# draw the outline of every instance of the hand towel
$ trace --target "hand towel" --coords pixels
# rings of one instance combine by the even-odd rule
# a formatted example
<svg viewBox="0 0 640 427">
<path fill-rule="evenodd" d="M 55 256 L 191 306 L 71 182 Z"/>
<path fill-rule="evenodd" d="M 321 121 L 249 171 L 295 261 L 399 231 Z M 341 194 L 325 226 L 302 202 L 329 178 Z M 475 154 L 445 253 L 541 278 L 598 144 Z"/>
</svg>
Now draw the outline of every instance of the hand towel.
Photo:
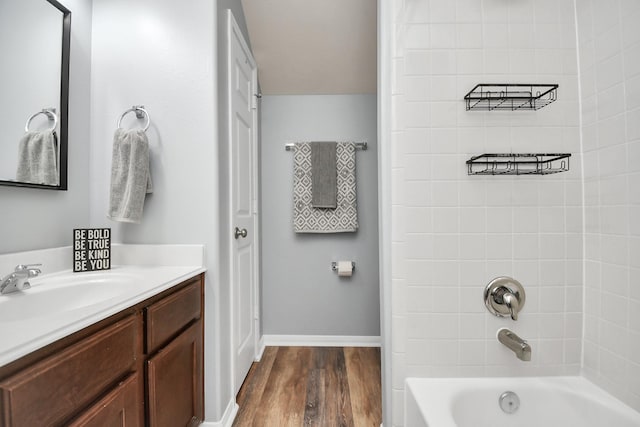
<svg viewBox="0 0 640 427">
<path fill-rule="evenodd" d="M 58 144 L 56 132 L 50 129 L 45 131 L 30 131 L 26 132 L 19 142 L 18 155 L 18 164 L 16 176 L 16 181 L 55 186 L 59 186 L 58 155 Z"/>
<path fill-rule="evenodd" d="M 116 129 L 113 143 L 109 209 L 107 217 L 112 220 L 121 222 L 140 223 L 142 219 L 145 195 L 152 192 L 152 186 L 149 162 L 149 143 L 145 132 L 141 129 L 126 130 Z"/>
<path fill-rule="evenodd" d="M 311 166 L 312 188 L 312 206 L 315 208 L 336 208 L 337 202 L 336 142 L 311 142 Z"/>
<path fill-rule="evenodd" d="M 311 174 L 311 147 L 309 142 L 294 143 L 293 210 L 293 228 L 296 233 L 327 233 L 356 232 L 358 228 L 357 202 L 356 195 L 356 171 L 355 142 L 337 142 L 336 148 L 337 192 L 335 209 L 317 208 L 312 207 Z"/>
</svg>

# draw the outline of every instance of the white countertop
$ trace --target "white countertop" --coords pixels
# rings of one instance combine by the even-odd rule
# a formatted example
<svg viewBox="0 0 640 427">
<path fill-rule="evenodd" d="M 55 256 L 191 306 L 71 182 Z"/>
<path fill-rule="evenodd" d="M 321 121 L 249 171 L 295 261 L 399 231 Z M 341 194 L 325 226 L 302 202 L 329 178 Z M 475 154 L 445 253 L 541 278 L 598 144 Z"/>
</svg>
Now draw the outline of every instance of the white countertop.
<svg viewBox="0 0 640 427">
<path fill-rule="evenodd" d="M 23 303 L 30 304 L 29 295 L 52 295 L 51 305 L 45 300 L 43 307 L 38 306 L 34 312 L 7 318 L 0 318 L 0 366 L 4 365 L 121 311 L 126 309 L 205 271 L 202 261 L 203 247 L 198 245 L 158 246 L 122 245 L 112 260 L 140 261 L 138 264 L 113 265 L 111 269 L 98 272 L 74 273 L 69 270 L 58 270 L 48 274 L 43 268 L 43 274 L 31 280 L 32 289 L 0 296 L 0 307 L 6 304 L 11 304 L 11 298 L 23 298 Z M 61 310 L 56 305 L 55 299 L 57 290 L 65 287 L 58 285 L 66 281 L 73 282 L 76 290 L 83 285 L 83 280 L 87 283 L 92 280 L 92 292 L 86 293 L 84 287 L 78 294 L 78 300 L 82 299 L 84 293 L 91 300 L 90 304 L 79 303 L 70 303 L 71 309 Z M 114 293 L 106 292 L 104 298 L 97 297 L 96 286 L 107 287 L 111 283 L 117 283 L 118 291 Z M 170 262 L 183 265 L 153 265 L 159 262 Z M 20 262 L 27 263 L 38 261 L 37 256 Z M 176 247 L 180 255 L 172 258 L 171 253 Z M 71 294 L 64 297 L 73 300 L 75 295 Z M 65 255 L 69 252 L 63 247 L 61 253 Z M 130 251 L 134 256 L 128 257 L 124 255 Z M 42 305 L 43 298 L 40 296 L 38 304 Z M 190 252 L 194 257 L 183 256 Z M 57 287 L 45 289 L 47 285 Z"/>
</svg>

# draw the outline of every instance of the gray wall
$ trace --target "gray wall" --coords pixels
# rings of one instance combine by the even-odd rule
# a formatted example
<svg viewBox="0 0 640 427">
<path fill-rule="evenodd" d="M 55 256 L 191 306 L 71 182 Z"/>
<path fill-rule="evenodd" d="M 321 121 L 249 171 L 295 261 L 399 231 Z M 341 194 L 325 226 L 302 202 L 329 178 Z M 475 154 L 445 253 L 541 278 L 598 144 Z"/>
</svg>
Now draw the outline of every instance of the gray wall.
<svg viewBox="0 0 640 427">
<path fill-rule="evenodd" d="M 0 187 L 0 198 L 2 205 L 0 216 L 0 253 L 7 253 L 71 245 L 71 230 L 76 227 L 89 225 L 89 206 L 88 202 L 89 186 L 89 172 L 89 100 L 91 53 L 91 21 L 92 5 L 90 1 L 82 0 L 63 0 L 60 2 L 72 12 L 70 65 L 69 146 L 68 191 L 56 191 L 26 188 Z M 25 262 L 37 262 L 37 260 L 25 260 Z"/>
<path fill-rule="evenodd" d="M 265 96 L 262 101 L 262 154 L 261 158 L 262 226 L 262 295 L 263 333 L 271 335 L 327 335 L 376 336 L 380 335 L 379 314 L 377 175 L 377 140 L 376 95 L 316 95 L 312 96 Z M 292 188 L 293 152 L 285 151 L 284 144 L 290 141 L 344 140 L 368 141 L 369 150 L 356 152 L 357 170 L 358 208 L 360 228 L 356 233 L 321 234 L 295 234 L 292 227 Z M 331 261 L 352 260 L 356 262 L 356 270 L 352 278 L 340 278 L 330 268 Z"/>
</svg>

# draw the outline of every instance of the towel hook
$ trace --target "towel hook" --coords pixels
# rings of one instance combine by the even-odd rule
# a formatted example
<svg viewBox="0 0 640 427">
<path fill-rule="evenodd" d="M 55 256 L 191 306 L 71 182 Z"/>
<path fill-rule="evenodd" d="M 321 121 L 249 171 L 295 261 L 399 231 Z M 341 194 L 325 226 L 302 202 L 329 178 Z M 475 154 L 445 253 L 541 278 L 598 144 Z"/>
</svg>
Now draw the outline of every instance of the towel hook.
<svg viewBox="0 0 640 427">
<path fill-rule="evenodd" d="M 117 128 L 121 130 L 121 122 L 124 117 L 130 112 L 134 112 L 137 119 L 142 119 L 146 117 L 147 121 L 144 127 L 143 126 L 143 131 L 145 131 L 149 128 L 150 122 L 150 117 L 147 111 L 144 107 L 144 105 L 135 105 L 131 107 L 133 108 L 128 109 L 124 112 L 122 114 L 119 118 L 117 122 Z"/>
<path fill-rule="evenodd" d="M 25 127 L 25 132 L 29 132 L 29 126 L 32 120 L 39 115 L 43 114 L 47 117 L 49 121 L 53 121 L 53 126 L 48 131 L 54 131 L 57 127 L 58 122 L 58 118 L 56 114 L 56 108 L 46 108 L 30 116 L 26 122 Z"/>
</svg>

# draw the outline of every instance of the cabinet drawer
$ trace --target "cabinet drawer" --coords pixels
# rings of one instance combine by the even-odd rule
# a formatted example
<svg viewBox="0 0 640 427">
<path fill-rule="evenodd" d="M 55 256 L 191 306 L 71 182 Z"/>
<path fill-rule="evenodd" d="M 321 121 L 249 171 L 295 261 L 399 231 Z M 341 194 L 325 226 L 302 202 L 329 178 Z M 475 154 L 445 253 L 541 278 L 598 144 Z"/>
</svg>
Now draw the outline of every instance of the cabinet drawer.
<svg viewBox="0 0 640 427">
<path fill-rule="evenodd" d="M 140 389 L 139 378 L 138 374 L 134 373 L 91 407 L 69 425 L 69 427 L 103 427 L 110 426 L 133 427 L 142 427 L 142 413 L 143 403 L 139 393 Z"/>
<path fill-rule="evenodd" d="M 191 322 L 201 317 L 201 283 L 200 278 L 196 278 L 185 287 L 180 290 L 145 309 L 146 315 L 146 326 L 147 330 L 146 339 L 146 353 L 149 354 L 155 351 L 178 333 Z"/>
<path fill-rule="evenodd" d="M 10 377 L 0 382 L 0 390 L 3 409 L 3 425 L 8 427 L 29 426 L 54 426 L 59 425 L 106 391 L 121 378 L 135 369 L 137 342 L 137 320 L 135 316 L 130 316 L 65 349 L 58 354 L 42 360 Z"/>
</svg>

